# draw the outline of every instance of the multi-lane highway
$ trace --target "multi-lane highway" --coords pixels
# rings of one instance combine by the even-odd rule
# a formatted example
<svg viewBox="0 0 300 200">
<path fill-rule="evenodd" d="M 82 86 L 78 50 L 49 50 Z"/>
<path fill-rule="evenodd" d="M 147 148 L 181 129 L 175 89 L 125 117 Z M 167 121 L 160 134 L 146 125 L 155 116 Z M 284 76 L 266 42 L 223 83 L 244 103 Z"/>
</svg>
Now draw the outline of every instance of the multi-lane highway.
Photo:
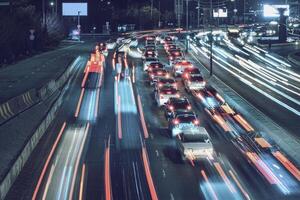
<svg viewBox="0 0 300 200">
<path fill-rule="evenodd" d="M 144 48 L 143 35 L 138 35 L 139 48 L 130 47 L 130 40 L 120 40 L 116 47 L 108 50 L 109 55 L 105 56 L 93 48 L 89 50 L 89 64 L 81 67 L 71 84 L 69 93 L 64 100 L 63 111 L 69 115 L 62 115 L 47 135 L 54 133 L 46 141 L 42 140 L 40 145 L 46 145 L 41 150 L 41 155 L 35 152 L 36 159 L 31 157 L 29 165 L 41 165 L 29 178 L 31 183 L 29 187 L 22 185 L 22 174 L 29 174 L 30 167 L 25 168 L 13 188 L 13 192 L 18 191 L 21 199 L 154 199 L 297 199 L 300 190 L 299 173 L 292 163 L 282 162 L 280 151 L 263 150 L 248 136 L 255 131 L 247 131 L 251 126 L 242 118 L 233 118 L 242 115 L 233 111 L 229 114 L 224 111 L 224 102 L 212 109 L 205 101 L 206 94 L 200 90 L 195 93 L 185 90 L 180 77 L 176 79 L 180 95 L 188 98 L 203 127 L 209 132 L 214 148 L 214 154 L 199 161 L 183 161 L 178 151 L 175 139 L 171 138 L 168 123 L 161 108 L 156 105 L 154 97 L 154 89 L 149 84 L 147 73 L 143 69 L 143 64 L 139 50 Z M 283 124 L 292 131 L 297 129 L 299 125 L 285 122 L 285 117 L 289 117 L 294 123 L 298 118 L 297 114 L 300 110 L 298 103 L 299 87 L 298 75 L 292 71 L 288 65 L 260 49 L 252 46 L 242 48 L 228 40 L 223 40 L 214 46 L 215 74 L 232 83 L 227 85 L 241 92 L 245 98 L 275 119 L 282 120 Z M 207 63 L 207 46 L 205 42 L 192 41 L 192 54 L 186 56 L 197 66 L 198 61 Z M 161 44 L 157 44 L 158 59 L 171 74 L 172 69 L 167 59 L 167 55 Z M 117 74 L 117 68 L 120 64 L 123 69 L 121 74 Z M 263 96 L 260 98 L 249 98 L 255 95 Z M 246 85 L 241 87 L 237 80 Z M 278 116 L 278 112 L 283 112 L 282 116 Z M 211 99 L 218 97 L 211 95 Z M 9 194 L 8 199 L 14 195 Z M 269 106 L 264 106 L 266 102 Z"/>
<path fill-rule="evenodd" d="M 293 66 L 282 58 L 274 56 L 256 45 L 250 45 L 248 44 L 242 45 L 235 39 L 222 38 L 221 40 L 213 43 L 214 63 L 214 74 L 236 91 L 244 98 L 266 114 L 272 119 L 298 137 L 299 123 L 297 123 L 300 113 L 299 101 L 300 89 L 299 80 L 300 75 L 296 72 L 295 66 Z M 205 43 L 200 37 L 199 41 L 191 45 L 194 56 L 208 67 L 209 63 L 208 59 L 209 55 L 209 43 Z"/>
</svg>

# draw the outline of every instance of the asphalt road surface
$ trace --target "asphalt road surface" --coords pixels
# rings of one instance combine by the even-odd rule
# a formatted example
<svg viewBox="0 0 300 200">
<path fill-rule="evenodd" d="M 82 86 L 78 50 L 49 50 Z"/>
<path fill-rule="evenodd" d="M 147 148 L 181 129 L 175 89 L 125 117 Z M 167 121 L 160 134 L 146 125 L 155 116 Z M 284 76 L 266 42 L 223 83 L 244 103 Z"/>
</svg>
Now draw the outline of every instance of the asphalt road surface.
<svg viewBox="0 0 300 200">
<path fill-rule="evenodd" d="M 299 197 L 299 183 L 277 162 L 270 158 L 268 153 L 262 152 L 265 165 L 278 180 L 278 184 L 270 184 L 264 175 L 252 164 L 245 157 L 239 148 L 204 111 L 204 107 L 199 100 L 185 90 L 180 79 L 177 79 L 180 95 L 188 98 L 192 104 L 193 110 L 198 114 L 201 125 L 206 128 L 212 140 L 215 151 L 214 155 L 193 164 L 186 161 L 182 161 L 178 152 L 175 140 L 170 137 L 163 111 L 155 103 L 153 92 L 153 88 L 149 85 L 147 75 L 143 70 L 141 58 L 127 56 L 122 58 L 122 69 L 128 68 L 130 72 L 128 77 L 118 78 L 115 71 L 115 53 L 118 47 L 110 50 L 103 63 L 103 80 L 101 88 L 85 88 L 82 98 L 81 82 L 84 76 L 83 72 L 84 66 L 77 72 L 66 97 L 60 114 L 53 124 L 51 129 L 42 139 L 36 150 L 32 155 L 8 195 L 6 199 L 30 199 L 34 197 L 38 199 L 111 199 L 155 199 L 156 194 L 159 199 L 291 199 Z M 298 118 L 292 113 L 265 97 L 258 98 L 249 98 L 262 95 L 252 90 L 249 86 L 240 84 L 237 79 L 216 65 L 214 72 L 231 87 L 272 117 L 282 121 L 289 130 L 298 130 L 298 126 L 284 120 L 284 116 L 291 117 L 294 123 Z M 167 55 L 160 44 L 158 48 L 159 59 L 166 65 Z M 194 62 L 198 59 L 207 64 L 206 56 L 198 52 Z M 280 99 L 297 110 L 299 106 L 287 99 Z M 141 118 L 145 116 L 145 122 L 149 137 L 146 137 Z M 82 49 L 82 55 L 87 55 L 91 53 L 91 48 Z M 279 94 L 273 91 L 269 93 L 275 98 L 279 98 Z M 289 79 L 292 85 L 298 86 L 297 81 Z M 73 116 L 80 104 L 78 117 Z M 141 99 L 142 113 L 138 105 L 139 97 Z M 288 91 L 289 96 L 294 98 L 296 94 Z M 276 90 L 286 90 L 277 85 Z M 252 73 L 253 77 L 259 78 L 260 75 Z M 255 63 L 262 63 L 260 59 L 255 59 Z M 264 87 L 261 83 L 255 87 Z M 278 112 L 285 113 L 278 117 Z M 233 51 L 227 48 L 228 53 Z M 144 42 L 141 38 L 140 45 Z"/>
</svg>

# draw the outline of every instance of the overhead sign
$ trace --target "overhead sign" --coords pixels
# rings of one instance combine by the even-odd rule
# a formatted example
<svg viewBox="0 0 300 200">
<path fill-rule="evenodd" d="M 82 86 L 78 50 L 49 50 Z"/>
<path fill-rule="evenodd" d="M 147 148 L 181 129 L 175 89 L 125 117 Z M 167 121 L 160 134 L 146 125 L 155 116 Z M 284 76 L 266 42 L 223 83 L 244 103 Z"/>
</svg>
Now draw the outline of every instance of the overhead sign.
<svg viewBox="0 0 300 200">
<path fill-rule="evenodd" d="M 87 16 L 88 14 L 88 7 L 87 3 L 62 3 L 62 15 L 65 16 L 79 16 L 77 15 L 83 16 Z"/>
<path fill-rule="evenodd" d="M 0 0 L 0 6 L 8 6 L 10 4 L 9 1 L 10 0 Z"/>
<path fill-rule="evenodd" d="M 279 17 L 278 7 L 279 8 L 283 8 L 285 9 L 284 14 L 285 16 L 289 16 L 290 12 L 289 7 L 289 5 L 271 5 L 265 4 L 263 9 L 264 13 L 264 17 Z"/>
<path fill-rule="evenodd" d="M 213 12 L 213 17 L 216 18 L 226 18 L 227 16 L 227 9 L 225 8 L 220 8 L 218 9 L 214 9 Z"/>
</svg>

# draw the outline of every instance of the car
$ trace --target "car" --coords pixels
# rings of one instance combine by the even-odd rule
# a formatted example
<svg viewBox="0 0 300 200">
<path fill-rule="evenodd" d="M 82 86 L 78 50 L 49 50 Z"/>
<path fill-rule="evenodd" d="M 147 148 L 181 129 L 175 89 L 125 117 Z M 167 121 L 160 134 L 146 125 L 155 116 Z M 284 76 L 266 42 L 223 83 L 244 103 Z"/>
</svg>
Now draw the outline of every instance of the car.
<svg viewBox="0 0 300 200">
<path fill-rule="evenodd" d="M 156 48 L 157 47 L 152 45 L 148 45 L 146 46 L 145 47 L 145 51 L 149 50 L 152 51 L 157 51 Z"/>
<path fill-rule="evenodd" d="M 173 72 L 175 77 L 177 77 L 183 74 L 184 70 L 188 68 L 193 68 L 193 64 L 190 62 L 186 60 L 180 60 L 176 62 L 171 63 L 173 64 L 172 67 Z"/>
<path fill-rule="evenodd" d="M 167 42 L 173 42 L 173 41 L 172 37 L 168 36 L 167 35 L 164 39 L 165 44 Z"/>
<path fill-rule="evenodd" d="M 109 54 L 108 53 L 108 51 L 106 43 L 98 43 L 96 46 L 96 52 L 98 50 L 99 51 L 105 55 Z"/>
<path fill-rule="evenodd" d="M 185 79 L 183 79 L 184 85 L 187 91 L 196 90 L 200 90 L 204 89 L 206 85 L 206 81 L 204 81 L 203 77 L 200 75 L 192 75 Z"/>
<path fill-rule="evenodd" d="M 183 111 L 189 111 L 193 108 L 192 107 L 189 101 L 186 97 L 181 97 L 183 98 L 170 98 L 166 104 L 165 107 L 165 116 L 169 121 L 169 119 L 173 114 L 174 116 L 174 112 Z"/>
<path fill-rule="evenodd" d="M 143 62 L 143 69 L 147 69 L 148 65 L 153 62 L 159 62 L 158 58 L 154 57 L 148 57 L 144 59 Z"/>
<path fill-rule="evenodd" d="M 199 68 L 195 67 L 188 67 L 190 68 L 185 68 L 182 74 L 182 78 L 185 79 L 187 79 L 191 76 L 201 76 L 201 72 Z"/>
<path fill-rule="evenodd" d="M 145 66 L 144 71 L 153 71 L 151 70 L 156 69 L 161 68 L 159 69 L 164 69 L 164 65 L 160 62 L 153 62 L 149 63 L 149 64 Z"/>
<path fill-rule="evenodd" d="M 177 89 L 171 86 L 164 86 L 160 88 L 156 91 L 155 92 L 155 98 L 156 102 L 159 107 L 166 105 L 164 104 L 170 99 L 168 98 L 180 97 L 180 96 Z"/>
<path fill-rule="evenodd" d="M 183 55 L 181 51 L 179 50 L 175 51 L 173 51 L 169 54 L 168 58 L 169 62 L 169 65 L 173 66 L 172 65 L 174 60 L 181 59 L 183 59 Z"/>
<path fill-rule="evenodd" d="M 169 54 L 170 51 L 174 50 L 179 49 L 175 44 L 171 44 L 169 45 L 168 45 L 164 47 L 167 54 Z"/>
<path fill-rule="evenodd" d="M 177 84 L 175 79 L 171 77 L 167 78 L 163 78 L 165 77 L 161 78 L 158 78 L 156 82 L 154 84 L 155 90 L 157 90 L 162 87 L 165 86 L 172 86 L 177 89 L 178 89 Z"/>
<path fill-rule="evenodd" d="M 199 131 L 195 134 L 184 134 L 182 133 L 177 135 L 176 139 L 176 143 L 179 151 L 181 155 L 181 158 L 183 161 L 188 160 L 199 161 L 203 159 L 211 158 L 214 154 L 214 150 L 210 137 L 208 133 L 204 127 L 199 127 Z"/>
<path fill-rule="evenodd" d="M 151 57 L 156 58 L 157 57 L 157 53 L 154 51 L 148 50 L 144 52 L 143 57 L 144 59 L 147 58 Z"/>
<path fill-rule="evenodd" d="M 156 44 L 155 40 L 146 40 L 145 43 L 146 46 L 155 46 Z"/>
<path fill-rule="evenodd" d="M 156 81 L 157 83 L 157 79 L 160 78 L 165 78 L 163 77 L 168 78 L 169 76 L 169 74 L 167 70 L 158 68 L 159 69 L 154 69 L 150 71 L 148 71 L 148 73 L 150 84 L 151 85 L 155 84 Z"/>
<path fill-rule="evenodd" d="M 146 36 L 145 39 L 147 41 L 152 41 L 156 40 L 156 37 L 152 35 L 150 36 Z"/>
<path fill-rule="evenodd" d="M 200 129 L 200 124 L 199 120 L 194 112 L 190 111 L 176 111 L 178 112 L 174 112 L 172 116 L 170 117 L 168 125 L 171 132 L 171 136 L 174 137 L 178 135 L 179 134 L 195 134 L 199 133 Z"/>
<path fill-rule="evenodd" d="M 174 45 L 175 44 L 171 41 L 165 41 L 163 46 L 166 51 L 167 49 L 170 45 Z"/>
<path fill-rule="evenodd" d="M 206 88 L 202 90 L 201 91 L 198 95 L 198 97 L 201 101 L 205 108 L 212 110 L 220 108 L 221 105 L 225 103 L 225 100 L 219 95 L 215 89 L 209 86 L 208 87 L 204 87 Z"/>
</svg>

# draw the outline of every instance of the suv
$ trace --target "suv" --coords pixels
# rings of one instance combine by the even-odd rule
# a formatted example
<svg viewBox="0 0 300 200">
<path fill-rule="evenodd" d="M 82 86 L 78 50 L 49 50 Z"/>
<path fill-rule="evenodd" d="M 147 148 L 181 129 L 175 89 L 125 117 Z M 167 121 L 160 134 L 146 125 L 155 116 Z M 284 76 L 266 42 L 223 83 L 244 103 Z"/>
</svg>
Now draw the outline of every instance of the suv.
<svg viewBox="0 0 300 200">
<path fill-rule="evenodd" d="M 189 111 L 193 108 L 192 107 L 188 99 L 184 97 L 182 98 L 170 98 L 166 104 L 165 109 L 165 115 L 168 120 L 173 114 L 174 116 L 174 112 L 179 111 Z"/>
<path fill-rule="evenodd" d="M 183 79 L 184 85 L 187 91 L 194 90 L 201 90 L 205 88 L 206 83 L 201 75 L 199 76 L 200 75 L 196 75 L 194 76 L 190 76 L 187 78 Z"/>
</svg>

